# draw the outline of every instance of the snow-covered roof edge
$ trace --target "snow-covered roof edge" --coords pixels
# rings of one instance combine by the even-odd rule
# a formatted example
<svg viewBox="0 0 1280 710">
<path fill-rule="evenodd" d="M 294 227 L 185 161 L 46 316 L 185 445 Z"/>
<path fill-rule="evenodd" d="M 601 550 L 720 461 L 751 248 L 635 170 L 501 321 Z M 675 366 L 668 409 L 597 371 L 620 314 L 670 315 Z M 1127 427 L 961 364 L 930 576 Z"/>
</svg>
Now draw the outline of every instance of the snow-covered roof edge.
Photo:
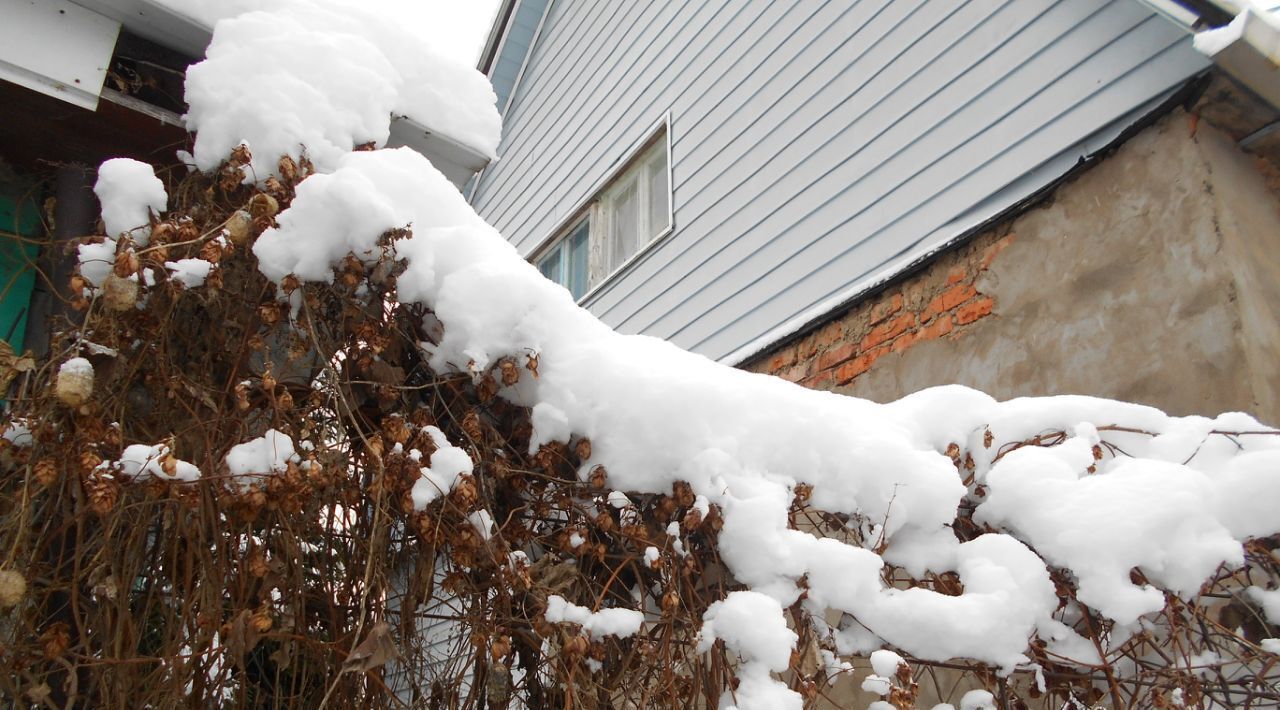
<svg viewBox="0 0 1280 710">
<path fill-rule="evenodd" d="M 196 59 L 203 58 L 212 39 L 215 20 L 231 8 L 212 8 L 200 18 L 186 11 L 190 6 L 178 0 L 73 0 L 87 9 L 117 21 L 130 32 L 162 46 Z M 471 145 L 465 138 L 441 129 L 422 117 L 409 117 L 396 115 L 391 124 L 390 146 L 407 146 L 432 160 L 458 187 L 489 163 L 491 151 L 482 146 Z"/>
</svg>

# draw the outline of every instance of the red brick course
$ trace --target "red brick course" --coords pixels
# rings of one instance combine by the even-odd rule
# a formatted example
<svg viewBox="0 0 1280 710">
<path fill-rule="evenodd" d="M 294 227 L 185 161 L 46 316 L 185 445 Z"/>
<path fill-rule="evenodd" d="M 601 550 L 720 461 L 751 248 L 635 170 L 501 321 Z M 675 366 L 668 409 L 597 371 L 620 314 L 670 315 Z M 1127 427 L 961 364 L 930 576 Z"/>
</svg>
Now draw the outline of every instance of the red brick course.
<svg viewBox="0 0 1280 710">
<path fill-rule="evenodd" d="M 979 291 L 977 280 L 1014 239 L 1014 235 L 989 233 L 974 240 L 964 248 L 943 256 L 925 270 L 893 288 L 853 306 L 813 332 L 745 365 L 747 369 L 774 374 L 810 387 L 827 389 L 848 384 L 872 368 L 878 359 L 891 353 L 901 353 L 924 341 L 958 337 L 976 322 L 993 314 L 996 304 L 992 297 Z"/>
</svg>

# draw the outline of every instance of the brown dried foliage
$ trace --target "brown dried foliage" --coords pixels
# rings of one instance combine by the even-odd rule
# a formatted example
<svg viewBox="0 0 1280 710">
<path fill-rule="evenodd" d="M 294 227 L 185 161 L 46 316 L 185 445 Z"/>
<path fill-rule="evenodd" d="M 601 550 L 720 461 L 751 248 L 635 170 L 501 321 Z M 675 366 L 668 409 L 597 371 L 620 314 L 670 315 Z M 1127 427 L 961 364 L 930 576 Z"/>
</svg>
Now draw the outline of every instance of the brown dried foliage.
<svg viewBox="0 0 1280 710">
<path fill-rule="evenodd" d="M 397 230 L 384 239 L 379 260 L 345 259 L 328 285 L 284 280 L 285 304 L 259 272 L 250 247 L 312 170 L 306 161 L 281 160 L 279 177 L 256 189 L 242 185 L 248 154 L 240 152 L 212 177 L 189 176 L 171 187 L 174 203 L 145 250 L 126 245 L 112 268 L 133 274 L 156 258 L 202 257 L 216 264 L 204 287 L 186 289 L 163 279 L 145 290 L 145 307 L 116 311 L 83 301 L 81 325 L 68 324 L 54 344 L 55 357 L 17 380 L 11 416 L 31 424 L 31 446 L 0 445 L 0 569 L 17 570 L 28 583 L 19 602 L 0 617 L 0 693 L 58 707 L 517 707 L 712 707 L 736 687 L 735 663 L 720 645 L 699 654 L 695 639 L 707 606 L 741 586 L 727 573 L 716 552 L 722 512 L 698 509 L 692 487 L 680 482 L 664 495 L 636 495 L 623 511 L 606 504 L 608 473 L 585 438 L 529 450 L 529 415 L 499 395 L 538 373 L 538 353 L 513 354 L 482 371 L 442 375 L 429 370 L 416 343 L 431 341 L 424 309 L 394 302 Z M 1103 702 L 1126 707 L 1169 706 L 1176 690 L 1187 703 L 1275 705 L 1275 663 L 1260 663 L 1259 639 L 1277 634 L 1238 590 L 1277 580 L 1276 539 L 1251 543 L 1246 569 L 1221 572 L 1192 603 L 1171 603 L 1157 633 L 1132 637 L 1095 669 L 1079 670 L 1033 646 L 1047 685 L 1042 693 L 1025 671 L 1003 680 L 981 664 L 912 662 L 894 678 L 894 706 L 952 697 L 965 682 L 990 687 L 1007 707 Z M 813 706 L 831 706 L 832 686 L 853 674 L 829 675 L 818 655 L 833 643 L 796 605 L 788 611 L 800 639 L 785 681 Z M 573 624 L 548 624 L 543 614 L 552 593 L 594 610 L 613 605 L 648 610 L 644 629 L 631 639 L 591 639 Z M 271 429 L 284 432 L 300 445 L 300 459 L 277 474 L 249 481 L 232 480 L 224 462 L 228 450 Z M 475 473 L 419 511 L 410 492 L 436 447 L 427 426 L 437 426 L 475 461 Z M 195 483 L 125 481 L 111 466 L 129 444 L 160 444 L 204 473 Z M 808 486 L 799 486 L 791 510 L 797 529 L 875 547 L 868 522 L 816 510 Z M 57 405 L 50 382 L 60 363 L 73 355 L 89 356 L 96 369 L 93 397 L 75 410 Z M 1063 606 L 1084 611 L 1071 625 L 1099 642 L 1112 631 L 1075 600 L 1070 576 L 1057 574 Z M 886 582 L 960 595 L 964 589 L 954 573 L 915 579 L 886 566 Z M 1177 668 L 1182 659 L 1213 648 L 1222 662 L 1197 672 Z M 962 541 L 983 533 L 963 506 L 954 529 Z M 945 452 L 972 482 L 973 457 L 956 445 Z M 486 536 L 469 519 L 480 509 L 491 514 L 495 528 Z M 1002 447 L 1059 443 L 1054 434 Z M 658 562 L 645 562 L 649 545 L 662 551 Z"/>
</svg>

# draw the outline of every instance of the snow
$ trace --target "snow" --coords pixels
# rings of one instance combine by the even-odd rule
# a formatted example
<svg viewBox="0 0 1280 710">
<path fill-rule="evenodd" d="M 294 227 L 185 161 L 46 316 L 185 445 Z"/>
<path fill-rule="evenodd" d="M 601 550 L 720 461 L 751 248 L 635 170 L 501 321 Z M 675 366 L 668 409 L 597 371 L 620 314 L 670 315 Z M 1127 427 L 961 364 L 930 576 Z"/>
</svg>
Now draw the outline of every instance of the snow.
<svg viewBox="0 0 1280 710">
<path fill-rule="evenodd" d="M 199 170 L 213 170 L 238 144 L 247 143 L 254 155 L 247 180 L 261 180 L 274 172 L 280 155 L 308 156 L 323 173 L 335 168 L 340 158 L 361 143 L 386 144 L 393 116 L 403 116 L 494 159 L 501 131 L 495 96 L 487 79 L 472 67 L 434 52 L 392 17 L 378 13 L 376 8 L 337 0 L 239 2 L 232 10 L 258 9 L 243 13 L 198 11 L 198 3 L 180 2 L 195 15 L 218 20 L 204 60 L 188 68 L 185 95 L 190 108 L 185 117 L 188 128 L 198 133 L 192 156 Z"/>
<path fill-rule="evenodd" d="M 279 227 L 266 230 L 252 246 L 264 275 L 278 282 L 290 273 L 305 281 L 332 281 L 331 265 L 351 253 L 369 262 L 378 256 L 377 238 L 386 230 L 411 224 L 416 232 L 458 224 L 478 228 L 483 224 L 462 200 L 423 200 L 421 196 L 437 195 L 446 190 L 457 193 L 450 183 L 423 157 L 407 147 L 381 151 L 350 153 L 338 159 L 335 173 L 314 175 L 298 184 L 294 207 L 278 214 Z"/>
<path fill-rule="evenodd" d="M 1267 622 L 1273 625 L 1280 625 L 1280 589 L 1274 590 L 1267 590 L 1254 586 L 1245 590 L 1248 598 L 1260 607 Z"/>
<path fill-rule="evenodd" d="M 451 444 L 443 432 L 436 426 L 424 427 L 438 449 L 430 457 L 430 466 L 420 468 L 421 476 L 414 484 L 410 492 L 415 510 L 422 511 L 435 499 L 452 490 L 462 474 L 471 474 L 473 470 L 473 462 L 464 450 Z"/>
<path fill-rule="evenodd" d="M 80 274 L 94 287 L 100 287 L 112 272 L 118 242 L 114 239 L 108 238 L 100 242 L 80 244 L 77 249 Z"/>
<path fill-rule="evenodd" d="M 1210 57 L 1214 56 L 1235 42 L 1245 37 L 1246 27 L 1252 17 L 1280 31 L 1280 15 L 1277 10 L 1255 0 L 1242 0 L 1242 10 L 1225 26 L 1196 33 L 1193 38 L 1193 44 L 1196 50 Z"/>
<path fill-rule="evenodd" d="M 1002 402 L 962 386 L 933 387 L 884 406 L 726 367 L 651 337 L 617 334 L 575 304 L 567 291 L 542 277 L 497 231 L 483 222 L 429 160 L 408 149 L 349 152 L 355 142 L 385 140 L 388 115 L 439 100 L 442 116 L 492 116 L 492 93 L 471 90 L 469 75 L 444 71 L 360 10 L 338 17 L 334 3 L 261 2 L 269 10 L 219 21 L 207 61 L 192 68 L 187 81 L 198 164 L 208 170 L 243 140 L 256 154 L 251 177 L 264 178 L 281 151 L 297 156 L 303 144 L 321 172 L 299 183 L 293 203 L 253 245 L 262 273 L 279 284 L 287 276 L 326 283 L 349 252 L 370 264 L 383 254 L 378 239 L 390 229 L 410 228 L 389 247 L 406 268 L 396 282 L 400 302 L 423 305 L 443 327 L 439 339 L 421 346 L 434 372 L 479 375 L 505 357 L 538 356 L 539 371 L 499 390 L 501 397 L 532 410 L 531 452 L 548 442 L 592 441 L 580 478 L 600 464 L 608 470 L 608 505 L 628 511 L 634 494 L 668 494 L 677 480 L 690 484 L 704 518 L 715 505 L 724 513 L 718 551 L 736 581 L 748 587 L 712 604 L 702 619 L 701 648 L 720 640 L 741 659 L 738 688 L 722 698 L 722 708 L 800 708 L 801 697 L 771 676 L 786 669 L 797 638 L 782 610 L 800 600 L 815 619 L 836 611 L 853 620 L 834 634 L 843 653 L 889 646 L 925 660 L 975 659 L 1006 673 L 1025 664 L 1031 638 L 1086 664 L 1098 654 L 1065 624 L 1048 566 L 1067 568 L 1079 581 L 1079 598 L 1116 623 L 1115 639 L 1163 606 L 1164 594 L 1191 595 L 1220 564 L 1240 565 L 1244 539 L 1280 532 L 1273 502 L 1280 498 L 1280 438 L 1244 414 L 1173 418 L 1153 408 L 1088 397 L 1023 398 Z M 419 511 L 474 472 L 469 455 L 429 426 L 436 449 L 411 492 Z M 799 484 L 811 486 L 810 503 L 868 532 L 867 547 L 790 528 L 787 513 Z M 546 619 L 580 624 L 591 635 L 633 635 L 644 621 L 640 611 L 610 608 L 594 612 L 551 595 Z M 272 432 L 227 454 L 232 475 L 261 475 L 286 466 L 294 447 L 287 435 Z M 911 572 L 956 572 L 964 588 L 959 596 L 887 586 L 881 575 L 887 561 Z M 993 532 L 960 544 L 951 528 L 962 502 Z M 953 444 L 973 459 L 972 483 L 966 483 L 945 451 Z M 995 706 L 990 692 L 972 690 L 960 703 L 961 710 Z M 1052 446 L 1015 446 L 1036 436 L 1060 434 Z M 1150 582 L 1138 587 L 1129 578 L 1134 567 Z M 473 522 L 484 535 L 493 524 L 482 516 Z M 888 680 L 888 654 L 875 675 Z M 1254 432 L 1227 439 L 1212 431 Z"/>
<path fill-rule="evenodd" d="M 194 464 L 174 458 L 170 459 L 167 464 L 171 467 L 171 472 L 165 470 L 166 459 L 170 457 L 170 450 L 167 445 L 159 444 L 152 446 L 137 444 L 126 447 L 119 459 L 114 462 L 100 464 L 98 469 L 119 471 L 126 478 L 136 481 L 144 481 L 152 477 L 162 480 L 190 482 L 201 477 L 201 472 Z"/>
<path fill-rule="evenodd" d="M 170 278 L 182 284 L 188 288 L 196 288 L 203 285 L 214 264 L 206 260 L 197 258 L 185 258 L 175 261 L 165 262 L 165 266 L 170 272 Z"/>
<path fill-rule="evenodd" d="M 961 699 L 960 710 L 996 710 L 995 697 L 988 691 L 979 689 L 966 692 Z"/>
<path fill-rule="evenodd" d="M 554 623 L 566 622 L 579 624 L 591 637 L 614 636 L 622 638 L 631 636 L 638 632 L 643 622 L 644 616 L 640 611 L 618 608 L 611 608 L 593 612 L 587 608 L 570 603 L 558 595 L 550 595 L 547 600 L 547 609 L 545 615 L 547 621 Z"/>
<path fill-rule="evenodd" d="M 873 673 L 867 676 L 860 685 L 861 690 L 881 696 L 885 696 L 890 693 L 892 686 L 892 682 L 890 678 Z"/>
<path fill-rule="evenodd" d="M 322 282 L 348 250 L 369 258 L 384 230 L 412 223 L 412 235 L 393 244 L 407 268 L 397 284 L 400 301 L 426 305 L 444 325 L 442 338 L 424 351 L 437 372 L 481 372 L 505 356 L 540 355 L 540 372 L 500 391 L 503 397 L 532 409 L 535 444 L 589 437 L 593 453 L 579 474 L 604 464 L 617 491 L 665 494 L 678 479 L 690 483 L 705 513 L 715 503 L 725 512 L 719 552 L 737 580 L 787 606 L 799 597 L 798 579 L 808 578 L 809 605 L 851 613 L 877 637 L 915 656 L 936 660 L 964 657 L 991 662 L 1007 673 L 1022 662 L 1031 636 L 1084 655 L 1076 636 L 1050 617 L 1057 603 L 1045 562 L 1080 568 L 1082 598 L 1122 624 L 1160 607 L 1160 590 L 1190 594 L 1219 563 L 1239 563 L 1243 538 L 1280 529 L 1259 494 L 1280 485 L 1280 436 L 1240 436 L 1240 448 L 1210 430 L 1263 430 L 1247 415 L 1176 419 L 1152 408 L 1087 397 L 1026 398 L 1002 402 L 961 386 L 928 389 L 887 405 L 797 387 L 777 379 L 730 369 L 653 338 L 615 334 L 573 303 L 568 294 L 539 275 L 496 231 L 481 222 L 439 173 L 415 152 L 392 150 L 347 155 L 333 175 L 308 178 L 293 204 L 255 246 L 264 273 L 278 281 L 290 272 Z M 957 571 L 966 587 L 962 596 L 886 588 L 878 576 L 885 559 L 870 550 L 788 529 L 787 510 L 797 484 L 810 483 L 814 506 L 861 517 L 877 527 L 887 558 L 919 570 Z M 974 517 L 1004 532 L 959 545 L 948 527 L 968 490 L 943 451 L 954 442 L 974 456 L 976 482 L 988 487 Z M 1055 430 L 1070 434 L 1058 447 L 1026 447 L 999 457 L 1001 446 Z M 1108 454 L 1091 475 L 1092 445 L 1104 438 L 1129 454 Z M 1130 584 L 1127 571 L 1136 565 L 1156 586 L 1143 589 Z M 1157 435 L 1107 429 L 1117 424 Z M 864 642 L 847 636 L 846 648 L 861 648 Z M 996 440 L 990 449 L 982 445 L 986 431 Z"/>
<path fill-rule="evenodd" d="M 225 461 L 230 473 L 236 480 L 237 485 L 244 488 L 270 474 L 286 471 L 289 462 L 298 460 L 293 441 L 288 435 L 273 429 L 268 429 L 263 436 L 235 446 L 226 454 Z"/>
<path fill-rule="evenodd" d="M 633 505 L 625 493 L 616 490 L 609 493 L 608 498 L 608 503 L 616 509 L 623 509 Z"/>
<path fill-rule="evenodd" d="M 490 540 L 492 537 L 492 531 L 494 522 L 491 514 L 486 510 L 481 509 L 468 515 L 468 520 L 483 540 Z"/>
<path fill-rule="evenodd" d="M 738 674 L 740 683 L 735 704 L 726 704 L 722 698 L 721 707 L 735 707 L 741 710 L 776 708 L 799 709 L 804 705 L 801 696 L 770 677 L 770 671 L 781 672 L 787 668 L 798 637 L 786 624 L 782 607 L 776 599 L 754 591 L 737 591 L 710 605 L 704 614 L 698 649 L 705 652 L 717 639 L 722 640 L 727 648 L 743 660 Z"/>
<path fill-rule="evenodd" d="M 9 423 L 3 430 L 1 436 L 12 445 L 18 447 L 23 447 L 30 446 L 34 440 L 29 425 L 25 422 L 16 420 Z"/>
<path fill-rule="evenodd" d="M 1280 655 L 1280 638 L 1268 638 L 1260 640 L 1260 645 L 1263 650 L 1268 653 Z"/>
<path fill-rule="evenodd" d="M 660 551 L 655 546 L 647 546 L 644 552 L 644 559 L 647 566 L 653 567 L 661 557 Z"/>
<path fill-rule="evenodd" d="M 1086 469 L 1094 462 L 1091 441 L 1077 437 L 1051 449 L 1025 448 L 1007 455 L 986 477 L 991 491 L 974 520 L 1014 530 L 1052 564 L 1074 570 L 1079 580 L 1079 599 L 1122 624 L 1132 624 L 1139 616 L 1164 608 L 1163 588 L 1185 596 L 1196 594 L 1202 582 L 1222 563 L 1243 564 L 1243 548 L 1217 517 L 1217 490 L 1209 476 L 1173 463 L 1117 459 L 1105 475 L 1086 475 Z M 1134 567 L 1140 568 L 1158 587 L 1132 585 L 1129 574 Z"/>
<path fill-rule="evenodd" d="M 93 189 L 102 206 L 102 217 L 107 235 L 113 240 L 126 233 L 141 246 L 145 246 L 150 236 L 150 221 L 152 213 L 159 214 L 167 209 L 167 194 L 163 184 L 156 176 L 151 165 L 127 158 L 114 158 L 106 161 L 99 166 L 97 179 Z"/>
<path fill-rule="evenodd" d="M 881 649 L 872 653 L 869 659 L 875 674 L 881 676 L 888 678 L 892 678 L 896 673 L 899 666 L 905 663 L 904 659 L 898 654 L 886 649 Z"/>
<path fill-rule="evenodd" d="M 59 374 L 80 377 L 92 377 L 94 374 L 94 369 L 90 361 L 82 357 L 75 357 L 67 360 L 59 366 Z"/>
</svg>

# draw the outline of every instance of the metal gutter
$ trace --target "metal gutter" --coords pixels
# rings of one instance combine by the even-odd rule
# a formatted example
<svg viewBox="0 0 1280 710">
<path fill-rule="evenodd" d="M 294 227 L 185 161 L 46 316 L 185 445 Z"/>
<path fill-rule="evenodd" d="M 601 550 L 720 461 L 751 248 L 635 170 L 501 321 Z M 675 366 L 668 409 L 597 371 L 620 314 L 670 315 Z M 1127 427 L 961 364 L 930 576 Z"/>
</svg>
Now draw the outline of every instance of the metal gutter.
<svg viewBox="0 0 1280 710">
<path fill-rule="evenodd" d="M 1280 108 L 1280 19 L 1272 15 L 1259 14 L 1253 7 L 1245 7 L 1227 26 L 1196 34 L 1196 48 L 1211 58 L 1220 69 L 1274 107 Z"/>
</svg>

